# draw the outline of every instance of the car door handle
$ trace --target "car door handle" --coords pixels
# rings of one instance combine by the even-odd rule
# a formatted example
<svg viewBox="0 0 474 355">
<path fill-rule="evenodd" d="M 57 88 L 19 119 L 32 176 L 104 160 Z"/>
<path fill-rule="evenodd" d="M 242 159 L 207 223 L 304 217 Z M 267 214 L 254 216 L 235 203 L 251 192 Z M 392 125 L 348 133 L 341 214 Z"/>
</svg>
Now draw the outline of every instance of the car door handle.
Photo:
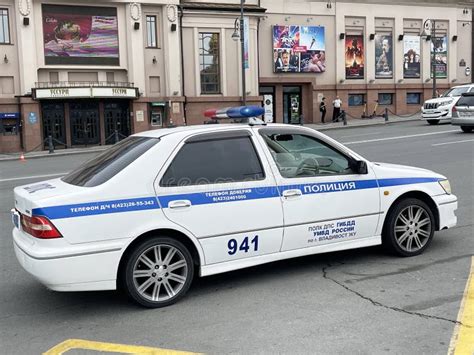
<svg viewBox="0 0 474 355">
<path fill-rule="evenodd" d="M 299 189 L 289 189 L 291 190 L 287 190 L 283 191 L 282 196 L 285 198 L 297 197 L 302 195 L 302 191 Z"/>
<path fill-rule="evenodd" d="M 176 201 L 171 201 L 168 203 L 168 207 L 172 209 L 186 208 L 191 207 L 191 201 L 187 200 L 174 200 Z"/>
</svg>

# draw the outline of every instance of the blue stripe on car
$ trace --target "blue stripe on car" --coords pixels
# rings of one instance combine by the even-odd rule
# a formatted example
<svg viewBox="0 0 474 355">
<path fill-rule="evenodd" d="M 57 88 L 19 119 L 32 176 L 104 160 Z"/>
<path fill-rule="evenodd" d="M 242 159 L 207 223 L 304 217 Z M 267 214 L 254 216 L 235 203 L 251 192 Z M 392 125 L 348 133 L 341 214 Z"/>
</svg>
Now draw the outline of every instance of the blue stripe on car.
<svg viewBox="0 0 474 355">
<path fill-rule="evenodd" d="M 328 193 L 384 187 L 436 182 L 442 179 L 436 178 L 390 178 L 392 179 L 353 180 L 349 181 L 287 185 L 278 187 L 273 186 L 225 190 L 196 193 L 167 195 L 157 197 L 150 197 L 103 201 L 38 208 L 33 209 L 32 214 L 37 215 L 45 216 L 51 219 L 71 218 L 76 217 L 147 210 L 159 209 L 160 207 L 167 208 L 170 202 L 176 200 L 189 200 L 192 205 L 202 205 L 218 203 L 233 202 L 280 197 L 283 191 L 294 189 L 300 189 L 304 195 L 309 194 Z"/>
</svg>

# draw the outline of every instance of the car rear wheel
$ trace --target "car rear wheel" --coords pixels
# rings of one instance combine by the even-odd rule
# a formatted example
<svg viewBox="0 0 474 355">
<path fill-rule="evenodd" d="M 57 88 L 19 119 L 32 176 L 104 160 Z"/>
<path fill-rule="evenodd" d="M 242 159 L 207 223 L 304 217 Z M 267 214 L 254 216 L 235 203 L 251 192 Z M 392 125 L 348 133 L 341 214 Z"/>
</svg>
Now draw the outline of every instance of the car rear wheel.
<svg viewBox="0 0 474 355">
<path fill-rule="evenodd" d="M 427 120 L 427 122 L 431 125 L 437 125 L 439 122 L 439 120 Z"/>
<path fill-rule="evenodd" d="M 473 127 L 469 126 L 461 126 L 461 130 L 466 133 L 471 133 L 473 129 Z"/>
<path fill-rule="evenodd" d="M 384 226 L 383 237 L 384 246 L 396 254 L 407 257 L 421 254 L 429 245 L 433 237 L 435 229 L 435 221 L 433 213 L 425 202 L 414 198 L 409 198 L 401 201 L 390 210 L 387 220 Z"/>
<path fill-rule="evenodd" d="M 128 256 L 124 266 L 122 276 L 126 292 L 130 298 L 139 304 L 145 307 L 154 308 L 164 307 L 173 304 L 183 297 L 190 287 L 193 278 L 194 270 L 194 266 L 190 252 L 183 244 L 176 240 L 165 237 L 153 237 L 138 244 Z"/>
</svg>

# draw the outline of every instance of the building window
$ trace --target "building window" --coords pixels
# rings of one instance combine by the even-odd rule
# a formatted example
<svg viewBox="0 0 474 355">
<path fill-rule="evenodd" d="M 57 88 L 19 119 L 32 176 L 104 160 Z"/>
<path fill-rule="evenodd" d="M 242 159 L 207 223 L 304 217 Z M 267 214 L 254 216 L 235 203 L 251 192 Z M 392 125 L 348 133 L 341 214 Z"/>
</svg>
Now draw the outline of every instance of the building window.
<svg viewBox="0 0 474 355">
<path fill-rule="evenodd" d="M 407 93 L 407 95 L 406 100 L 407 104 L 414 104 L 419 105 L 421 102 L 421 93 Z"/>
<path fill-rule="evenodd" d="M 393 103 L 393 94 L 391 93 L 379 93 L 378 96 L 378 104 L 381 105 L 392 105 Z"/>
<path fill-rule="evenodd" d="M 349 94 L 348 101 L 348 106 L 363 106 L 364 104 L 364 94 Z"/>
<path fill-rule="evenodd" d="M 157 17 L 153 15 L 148 15 L 146 16 L 147 36 L 147 47 L 156 48 L 158 47 L 157 40 Z"/>
<path fill-rule="evenodd" d="M 220 74 L 219 51 L 219 33 L 199 33 L 199 52 L 200 68 L 201 90 L 201 94 L 220 94 Z"/>
<path fill-rule="evenodd" d="M 10 44 L 9 20 L 9 16 L 8 9 L 3 8 L 1 9 L 0 10 L 0 44 Z"/>
</svg>

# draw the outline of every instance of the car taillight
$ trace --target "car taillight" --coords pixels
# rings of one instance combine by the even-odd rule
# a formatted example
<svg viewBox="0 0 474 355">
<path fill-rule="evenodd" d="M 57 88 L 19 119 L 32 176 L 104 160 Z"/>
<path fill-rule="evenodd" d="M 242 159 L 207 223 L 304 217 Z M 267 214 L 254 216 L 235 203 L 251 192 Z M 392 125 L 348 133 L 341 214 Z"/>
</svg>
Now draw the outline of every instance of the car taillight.
<svg viewBox="0 0 474 355">
<path fill-rule="evenodd" d="M 40 216 L 34 216 L 30 217 L 22 214 L 21 217 L 21 221 L 22 229 L 27 233 L 37 238 L 42 239 L 47 239 L 62 238 L 62 236 L 56 228 L 46 217 Z"/>
<path fill-rule="evenodd" d="M 457 112 L 457 110 L 456 106 L 453 106 L 452 109 L 453 114 L 455 112 Z"/>
</svg>

